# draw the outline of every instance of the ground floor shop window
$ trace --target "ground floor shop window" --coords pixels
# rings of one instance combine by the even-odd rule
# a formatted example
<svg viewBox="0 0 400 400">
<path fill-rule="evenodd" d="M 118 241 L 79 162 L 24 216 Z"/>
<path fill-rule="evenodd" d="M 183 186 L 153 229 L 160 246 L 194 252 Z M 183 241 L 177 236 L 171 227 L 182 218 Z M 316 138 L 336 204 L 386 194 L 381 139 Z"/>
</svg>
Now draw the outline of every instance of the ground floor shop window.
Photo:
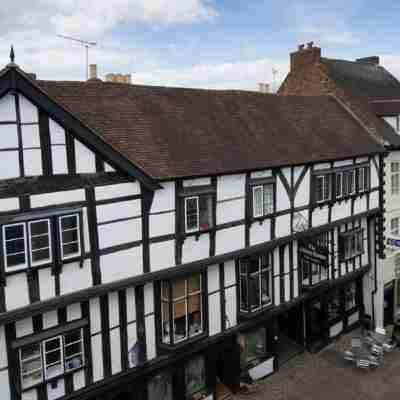
<svg viewBox="0 0 400 400">
<path fill-rule="evenodd" d="M 238 336 L 238 340 L 240 347 L 240 365 L 242 370 L 255 366 L 262 362 L 265 357 L 267 352 L 266 343 L 266 329 L 263 327 L 248 333 L 241 334 Z"/>
<path fill-rule="evenodd" d="M 186 399 L 191 400 L 199 400 L 203 398 L 207 395 L 206 375 L 205 364 L 205 360 L 201 355 L 187 362 L 185 368 L 185 379 L 186 395 Z"/>
<path fill-rule="evenodd" d="M 148 400 L 173 400 L 172 387 L 172 378 L 171 374 L 167 373 L 162 373 L 155 376 L 149 381 L 148 386 Z"/>
<path fill-rule="evenodd" d="M 341 297 L 339 292 L 335 292 L 329 299 L 327 305 L 328 320 L 331 321 L 341 317 L 342 315 Z"/>
<path fill-rule="evenodd" d="M 348 311 L 356 307 L 357 303 L 357 286 L 355 282 L 351 282 L 345 289 L 345 310 Z"/>
<path fill-rule="evenodd" d="M 313 257 L 302 254 L 300 261 L 302 272 L 302 282 L 305 286 L 318 284 L 323 281 L 328 279 L 328 266 L 327 262 L 322 258 Z"/>
</svg>

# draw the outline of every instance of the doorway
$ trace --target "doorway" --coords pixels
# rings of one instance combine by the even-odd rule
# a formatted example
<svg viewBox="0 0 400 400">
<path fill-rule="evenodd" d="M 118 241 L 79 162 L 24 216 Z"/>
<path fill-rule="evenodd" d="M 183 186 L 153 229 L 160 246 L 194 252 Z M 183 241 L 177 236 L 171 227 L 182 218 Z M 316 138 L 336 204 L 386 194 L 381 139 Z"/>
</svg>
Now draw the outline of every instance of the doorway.
<svg viewBox="0 0 400 400">
<path fill-rule="evenodd" d="M 306 342 L 308 349 L 312 352 L 318 351 L 325 345 L 326 341 L 326 308 L 324 303 L 322 299 L 310 301 L 306 307 Z"/>
</svg>

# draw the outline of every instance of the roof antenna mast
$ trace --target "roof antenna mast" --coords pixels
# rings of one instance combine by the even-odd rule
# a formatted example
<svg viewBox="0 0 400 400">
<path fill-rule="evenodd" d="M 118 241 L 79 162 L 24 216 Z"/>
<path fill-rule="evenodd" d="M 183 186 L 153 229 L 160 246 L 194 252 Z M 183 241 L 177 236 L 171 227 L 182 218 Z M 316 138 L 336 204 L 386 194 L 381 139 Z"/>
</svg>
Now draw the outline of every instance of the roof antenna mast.
<svg viewBox="0 0 400 400">
<path fill-rule="evenodd" d="M 81 39 L 75 38 L 68 36 L 60 35 L 56 35 L 59 37 L 68 40 L 77 42 L 81 44 L 86 50 L 86 80 L 88 80 L 89 76 L 88 67 L 89 69 L 89 48 L 93 47 L 97 45 L 97 43 L 95 42 L 86 41 Z"/>
</svg>

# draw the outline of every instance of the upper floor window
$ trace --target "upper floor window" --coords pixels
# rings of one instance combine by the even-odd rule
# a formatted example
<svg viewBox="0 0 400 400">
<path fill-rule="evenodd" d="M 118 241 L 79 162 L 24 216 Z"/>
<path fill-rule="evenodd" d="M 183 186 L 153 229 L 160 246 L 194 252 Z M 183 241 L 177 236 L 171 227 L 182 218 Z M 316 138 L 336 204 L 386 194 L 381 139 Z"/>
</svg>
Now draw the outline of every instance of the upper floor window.
<svg viewBox="0 0 400 400">
<path fill-rule="evenodd" d="M 243 312 L 254 312 L 272 304 L 272 265 L 271 254 L 269 254 L 258 257 L 240 260 L 239 272 L 240 278 L 240 310 Z"/>
<path fill-rule="evenodd" d="M 363 245 L 363 230 L 359 229 L 354 231 L 344 233 L 340 235 L 339 240 L 339 258 L 343 261 L 350 259 L 362 254 L 364 250 Z"/>
<path fill-rule="evenodd" d="M 54 257 L 56 242 L 52 234 L 53 230 L 52 228 L 53 224 L 58 225 L 59 233 L 59 251 L 61 260 L 66 260 L 81 256 L 81 226 L 80 217 L 79 213 L 64 216 L 52 217 L 7 225 L 3 225 L 2 229 L 5 272 L 10 272 L 22 269 L 51 263 Z"/>
<path fill-rule="evenodd" d="M 400 162 L 391 162 L 391 194 L 393 195 L 397 195 L 399 194 L 400 186 Z"/>
<path fill-rule="evenodd" d="M 35 343 L 23 346 L 19 349 L 20 375 L 22 389 L 25 389 L 65 373 L 79 368 L 84 365 L 83 333 L 82 329 L 80 329 L 60 335 Z"/>
<path fill-rule="evenodd" d="M 163 343 L 170 344 L 175 344 L 196 336 L 202 333 L 204 329 L 202 275 L 196 274 L 188 278 L 171 281 L 163 281 L 161 284 L 161 297 L 162 337 Z"/>
<path fill-rule="evenodd" d="M 335 193 L 335 197 L 338 199 L 344 197 L 350 196 L 356 193 L 362 193 L 370 189 L 370 168 L 367 166 L 360 167 L 354 168 L 347 170 L 334 172 L 335 181 L 334 179 Z"/>
<path fill-rule="evenodd" d="M 316 186 L 315 190 L 316 202 L 319 203 L 326 201 L 331 199 L 331 175 L 329 174 L 320 174 L 322 175 L 317 175 L 315 179 L 316 181 Z"/>
<path fill-rule="evenodd" d="M 204 195 L 199 195 L 187 197 L 184 198 L 185 210 L 185 230 L 187 233 L 199 231 L 205 231 L 209 229 L 213 226 L 212 211 L 213 203 L 212 199 L 212 195 L 206 194 Z"/>
<path fill-rule="evenodd" d="M 274 209 L 274 184 L 265 184 L 263 185 L 256 185 L 252 186 L 253 213 L 253 218 L 261 217 L 273 213 Z"/>
</svg>

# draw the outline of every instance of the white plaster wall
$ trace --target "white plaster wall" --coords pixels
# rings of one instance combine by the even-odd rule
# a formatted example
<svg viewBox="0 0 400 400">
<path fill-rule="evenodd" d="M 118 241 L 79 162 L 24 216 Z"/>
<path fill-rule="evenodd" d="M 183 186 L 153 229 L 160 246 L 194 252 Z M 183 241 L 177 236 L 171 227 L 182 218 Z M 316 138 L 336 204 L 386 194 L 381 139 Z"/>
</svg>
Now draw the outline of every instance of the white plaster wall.
<svg viewBox="0 0 400 400">
<path fill-rule="evenodd" d="M 277 275 L 274 279 L 274 294 L 275 300 L 274 305 L 277 306 L 280 304 L 280 277 L 278 276 Z"/>
<path fill-rule="evenodd" d="M 131 201 L 126 201 L 96 206 L 97 212 L 97 219 L 99 223 L 104 222 L 133 217 L 140 216 L 141 214 L 141 204 L 140 200 L 129 200 Z"/>
<path fill-rule="evenodd" d="M 182 262 L 185 263 L 209 257 L 210 241 L 209 234 L 201 234 L 197 240 L 194 236 L 187 237 L 183 243 L 182 248 Z"/>
<path fill-rule="evenodd" d="M 24 164 L 24 171 L 26 176 L 38 176 L 42 175 L 43 172 L 42 167 L 42 163 L 41 150 L 39 149 L 30 149 L 28 150 L 24 150 L 23 152 Z"/>
<path fill-rule="evenodd" d="M 53 274 L 52 273 L 51 268 L 45 268 L 43 269 L 39 269 L 38 272 L 40 298 L 42 301 L 51 298 L 55 296 L 55 279 Z"/>
<path fill-rule="evenodd" d="M 245 199 L 243 198 L 229 201 L 225 201 L 221 203 L 217 203 L 216 216 L 217 221 L 217 225 L 223 224 L 240 220 L 243 220 L 245 217 Z"/>
<path fill-rule="evenodd" d="M 151 213 L 161 212 L 166 211 L 175 210 L 175 182 L 162 182 L 161 185 L 164 189 L 157 190 L 155 191 L 153 201 L 151 208 Z"/>
<path fill-rule="evenodd" d="M 101 186 L 95 187 L 95 196 L 97 201 L 110 199 L 127 196 L 136 195 L 140 194 L 140 185 L 136 182 L 129 182 L 127 183 L 115 184 L 111 185 Z"/>
<path fill-rule="evenodd" d="M 98 226 L 99 244 L 100 249 L 115 246 L 122 244 L 142 240 L 142 222 L 141 218 L 135 218 L 135 219 L 117 222 Z"/>
<path fill-rule="evenodd" d="M 261 178 L 272 177 L 272 171 L 270 170 L 263 170 L 259 171 L 256 171 L 251 173 L 250 175 L 251 179 L 256 179 Z"/>
<path fill-rule="evenodd" d="M 236 287 L 230 287 L 232 288 L 225 289 L 225 301 L 226 321 L 226 325 L 227 329 L 231 328 L 237 325 L 237 310 Z"/>
<path fill-rule="evenodd" d="M 366 212 L 367 210 L 367 200 L 366 196 L 362 196 L 361 198 L 357 198 L 354 203 L 354 214 Z"/>
<path fill-rule="evenodd" d="M 79 141 L 75 140 L 75 146 L 76 168 L 76 173 L 92 173 L 96 172 L 95 154 L 82 144 Z"/>
<path fill-rule="evenodd" d="M 271 237 L 271 221 L 269 219 L 262 221 L 262 224 L 258 223 L 260 222 L 255 222 L 251 224 L 250 231 L 250 244 L 251 246 L 265 242 L 266 242 L 270 241 Z"/>
<path fill-rule="evenodd" d="M 67 154 L 66 150 L 66 146 L 51 146 L 53 175 L 54 174 L 68 174 Z"/>
<path fill-rule="evenodd" d="M 6 369 L 0 371 L 0 398 L 6 400 L 7 400 L 11 399 L 10 388 L 8 370 Z"/>
<path fill-rule="evenodd" d="M 329 169 L 330 167 L 330 163 L 319 163 L 314 165 L 314 170 Z"/>
<path fill-rule="evenodd" d="M 220 297 L 220 293 L 216 293 L 211 295 L 210 294 L 208 299 L 209 303 L 209 308 L 210 312 L 208 313 L 209 321 L 209 332 L 210 336 L 214 335 L 220 332 L 221 332 L 221 316 Z"/>
<path fill-rule="evenodd" d="M 108 298 L 109 318 L 109 327 L 112 328 L 116 327 L 120 324 L 119 317 L 119 301 L 118 292 L 112 292 L 108 294 Z"/>
<path fill-rule="evenodd" d="M 240 174 L 238 175 L 230 175 L 218 177 L 217 182 L 217 197 L 218 201 L 240 197 L 245 197 L 245 174 Z"/>
<path fill-rule="evenodd" d="M 101 331 L 101 316 L 100 303 L 99 298 L 95 297 L 97 298 L 90 298 L 89 303 L 90 327 L 91 335 L 95 334 Z"/>
<path fill-rule="evenodd" d="M 25 97 L 23 95 L 19 95 L 20 111 L 21 123 L 31 123 L 38 122 L 38 112 L 36 106 L 35 106 Z"/>
<path fill-rule="evenodd" d="M 132 287 L 126 289 L 126 293 L 127 313 L 127 322 L 129 323 L 136 320 L 136 315 L 135 294 L 135 289 L 136 288 Z"/>
<path fill-rule="evenodd" d="M 50 141 L 52 145 L 59 144 L 66 144 L 66 137 L 65 130 L 56 122 L 50 118 L 49 121 Z"/>
<path fill-rule="evenodd" d="M 342 201 L 340 204 L 336 203 L 333 205 L 331 213 L 331 217 L 332 221 L 333 221 L 349 217 L 351 216 L 351 202 L 352 201 L 348 200 L 346 201 Z"/>
<path fill-rule="evenodd" d="M 222 254 L 234 251 L 235 250 L 240 249 L 245 247 L 245 229 L 244 225 L 234 227 L 230 228 L 221 230 L 216 232 L 216 254 Z"/>
<path fill-rule="evenodd" d="M 115 328 L 110 331 L 110 337 L 111 359 L 111 368 L 112 374 L 115 374 L 121 372 L 122 368 L 121 361 L 121 349 L 120 332 L 120 328 Z"/>
<path fill-rule="evenodd" d="M 5 294 L 6 307 L 7 311 L 9 311 L 21 307 L 25 306 L 29 304 L 29 295 L 27 278 L 26 273 L 22 272 L 17 274 L 8 276 L 7 279 L 7 284 L 4 288 Z"/>
<path fill-rule="evenodd" d="M 0 168 L 0 180 L 7 179 L 15 178 L 20 176 L 19 160 L 19 156 L 18 151 L 5 151 L 1 153 L 2 163 L 3 165 L 7 165 L 7 168 Z"/>
<path fill-rule="evenodd" d="M 1 137 L 0 145 L 0 149 L 9 149 L 11 148 L 18 149 L 18 136 L 17 125 L 15 124 L 9 124 L 5 125 L 0 125 L 0 139 Z M 1 119 L 1 115 L 0 113 L 0 117 Z"/>
<path fill-rule="evenodd" d="M 287 214 L 279 216 L 276 218 L 276 222 L 275 231 L 276 237 L 283 237 L 291 234 L 291 230 L 290 221 L 291 221 L 290 214 Z"/>
<path fill-rule="evenodd" d="M 127 326 L 127 335 L 128 339 L 127 342 L 128 352 L 134 346 L 137 341 L 137 332 L 136 323 L 132 323 Z M 134 367 L 131 364 L 130 360 L 129 363 L 130 367 Z"/>
<path fill-rule="evenodd" d="M 91 268 L 91 260 L 84 260 L 83 267 L 81 268 L 78 262 L 70 263 L 63 266 L 62 272 L 60 275 L 60 293 L 65 294 L 80 290 L 85 289 L 93 285 L 92 279 Z"/>
<path fill-rule="evenodd" d="M 150 360 L 154 359 L 157 355 L 156 350 L 155 326 L 155 322 L 154 315 L 150 315 L 145 318 L 146 339 L 147 359 Z"/>
<path fill-rule="evenodd" d="M 143 273 L 143 265 L 142 246 L 138 246 L 130 249 L 110 254 L 104 255 L 100 257 L 100 266 L 102 278 L 102 283 L 106 283 L 121 280 L 130 277 L 139 275 Z"/>
<path fill-rule="evenodd" d="M 297 191 L 294 202 L 294 206 L 296 207 L 300 207 L 308 205 L 310 201 L 310 170 L 308 170 L 305 175 Z M 301 173 L 300 167 L 296 167 L 295 170 L 295 176 Z"/>
<path fill-rule="evenodd" d="M 33 322 L 31 317 L 16 321 L 15 325 L 16 331 L 16 337 L 18 338 L 23 337 L 27 335 L 29 335 L 33 333 Z"/>
<path fill-rule="evenodd" d="M 66 310 L 67 320 L 67 321 L 71 321 L 76 320 L 82 318 L 82 314 L 81 305 L 80 303 L 74 303 L 72 304 L 67 306 Z"/>
<path fill-rule="evenodd" d="M 92 336 L 91 340 L 92 360 L 93 377 L 93 381 L 96 382 L 103 379 L 104 374 L 103 369 L 103 358 L 102 341 L 101 334 L 97 334 L 99 335 Z"/>
<path fill-rule="evenodd" d="M 7 349 L 7 345 L 5 335 L 5 329 L 3 325 L 1 325 L 0 328 L 0 370 L 5 368 L 8 364 Z"/>
<path fill-rule="evenodd" d="M 200 186 L 207 185 L 211 185 L 211 178 L 207 177 L 203 178 L 200 178 L 184 180 L 183 182 L 183 186 L 186 187 Z"/>
<path fill-rule="evenodd" d="M 79 371 L 74 373 L 73 376 L 73 390 L 76 391 L 83 388 L 86 384 L 85 379 L 85 375 L 83 370 L 81 370 Z"/>
<path fill-rule="evenodd" d="M 370 162 L 370 170 L 371 188 L 375 188 L 379 186 L 379 172 L 376 167 L 374 162 Z M 390 152 L 388 156 L 385 160 L 385 164 L 384 169 L 388 168 L 389 170 L 389 171 L 385 171 L 386 173 L 389 172 L 389 175 L 386 175 L 386 181 L 389 177 L 389 181 L 390 181 L 390 162 L 393 160 L 398 160 L 400 152 L 395 152 L 397 153 Z M 378 162 L 378 168 L 379 166 L 379 160 Z"/>
<path fill-rule="evenodd" d="M 290 201 L 289 196 L 282 182 L 280 177 L 278 176 L 276 180 L 276 207 L 277 211 L 279 211 L 286 210 L 290 208 Z M 290 180 L 288 183 L 290 184 Z"/>
<path fill-rule="evenodd" d="M 149 227 L 150 237 L 154 237 L 172 234 L 176 233 L 175 232 L 175 212 L 169 212 L 169 213 L 150 215 L 149 218 Z"/>
<path fill-rule="evenodd" d="M 153 283 L 148 283 L 144 285 L 144 309 L 145 315 L 152 313 L 154 313 L 154 300 Z"/>
<path fill-rule="evenodd" d="M 58 325 L 58 317 L 57 310 L 53 310 L 43 314 L 43 329 L 47 329 L 55 326 Z"/>
<path fill-rule="evenodd" d="M 14 97 L 10 94 L 8 94 L 0 98 L 0 121 L 16 121 L 16 116 L 15 101 Z"/>
<path fill-rule="evenodd" d="M 165 241 L 157 243 L 150 243 L 150 271 L 157 271 L 162 269 L 171 267 L 175 265 L 175 243 L 174 239 L 169 241 Z"/>
<path fill-rule="evenodd" d="M 370 209 L 377 208 L 379 207 L 379 192 L 377 191 L 370 193 Z"/>
<path fill-rule="evenodd" d="M 234 260 L 230 260 L 225 262 L 224 265 L 225 270 L 224 271 L 225 282 L 225 286 L 228 286 L 236 284 L 237 280 L 236 279 L 236 273 L 235 262 Z"/>
<path fill-rule="evenodd" d="M 115 170 L 112 166 L 107 163 L 104 163 L 105 168 L 105 172 L 115 172 Z"/>
<path fill-rule="evenodd" d="M 3 198 L 5 199 L 0 199 L 0 212 L 4 212 L 8 211 L 19 210 L 19 202 L 18 198 Z"/>
<path fill-rule="evenodd" d="M 21 130 L 22 142 L 23 148 L 31 148 L 33 147 L 40 148 L 41 145 L 39 131 L 39 126 L 37 125 L 23 125 L 22 127 L 21 125 Z"/>
<path fill-rule="evenodd" d="M 314 210 L 312 214 L 312 226 L 315 227 L 326 224 L 329 222 L 329 207 L 327 206 L 322 206 L 324 207 L 319 207 Z"/>
<path fill-rule="evenodd" d="M 352 160 L 340 160 L 342 161 L 338 161 L 334 162 L 334 168 L 346 166 L 354 164 Z"/>
<path fill-rule="evenodd" d="M 85 191 L 82 189 L 75 189 L 77 190 L 72 190 L 56 192 L 43 194 L 33 195 L 31 197 L 31 206 L 34 208 L 38 207 L 42 207 L 73 202 L 81 202 L 85 201 Z"/>
<path fill-rule="evenodd" d="M 207 276 L 208 282 L 207 287 L 208 285 L 208 293 L 211 293 L 216 291 L 219 290 L 220 286 L 219 281 L 220 277 L 219 276 L 219 265 L 213 265 L 208 267 L 207 272 Z"/>
</svg>

